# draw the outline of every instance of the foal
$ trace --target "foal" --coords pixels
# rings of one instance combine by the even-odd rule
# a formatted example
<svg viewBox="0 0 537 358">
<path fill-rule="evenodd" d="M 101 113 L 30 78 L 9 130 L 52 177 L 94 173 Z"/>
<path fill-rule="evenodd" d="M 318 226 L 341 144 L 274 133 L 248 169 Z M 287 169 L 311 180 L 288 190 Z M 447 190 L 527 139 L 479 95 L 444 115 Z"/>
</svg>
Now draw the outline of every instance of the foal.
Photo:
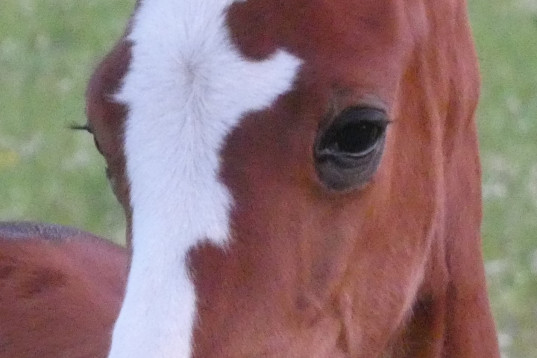
<svg viewBox="0 0 537 358">
<path fill-rule="evenodd" d="M 464 1 L 332 0 L 271 1 L 267 0 L 141 0 L 126 33 L 95 72 L 88 89 L 88 119 L 98 147 L 107 160 L 112 185 L 129 218 L 129 244 L 133 248 L 124 300 L 112 336 L 109 358 L 316 357 L 429 357 L 499 357 L 486 291 L 479 230 L 481 218 L 480 173 L 474 115 L 479 89 L 478 71 Z M 109 302 L 97 302 L 106 310 Z"/>
</svg>

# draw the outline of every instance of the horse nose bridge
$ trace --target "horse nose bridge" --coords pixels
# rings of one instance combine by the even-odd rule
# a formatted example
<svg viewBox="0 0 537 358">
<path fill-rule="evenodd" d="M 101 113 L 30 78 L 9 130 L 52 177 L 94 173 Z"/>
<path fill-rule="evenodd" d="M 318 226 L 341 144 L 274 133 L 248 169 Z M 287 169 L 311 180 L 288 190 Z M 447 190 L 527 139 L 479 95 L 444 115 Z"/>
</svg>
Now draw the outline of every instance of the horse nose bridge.
<svg viewBox="0 0 537 358">
<path fill-rule="evenodd" d="M 245 258 L 248 253 L 237 249 L 238 244 L 230 243 L 230 247 L 222 249 L 209 244 L 193 249 L 191 256 L 191 265 L 198 296 L 198 317 L 193 339 L 194 357 L 277 357 L 309 356 L 314 357 L 336 357 L 328 353 L 336 349 L 342 325 L 334 315 L 319 314 L 322 309 L 315 302 L 303 300 L 298 308 L 290 292 L 296 291 L 296 285 L 289 285 L 266 265 L 264 271 L 261 266 L 253 267 L 255 263 L 262 261 L 266 262 L 266 258 Z M 313 314 L 303 315 L 305 310 Z"/>
<path fill-rule="evenodd" d="M 314 340 L 309 341 L 306 337 L 317 332 L 322 320 L 331 319 L 340 322 L 332 300 L 348 263 L 346 258 L 353 240 L 333 236 L 327 208 L 311 208 L 295 196 L 291 203 L 284 199 L 285 193 L 272 194 L 272 201 L 265 198 L 264 202 L 235 198 L 236 204 L 231 214 L 231 235 L 227 244 L 220 248 L 208 243 L 192 249 L 189 260 L 198 298 L 199 330 L 203 332 L 212 331 L 211 339 L 199 332 L 200 342 L 207 340 L 213 341 L 225 340 L 231 346 L 249 338 L 249 332 L 280 332 L 282 336 L 300 338 L 304 346 L 316 344 Z M 241 332 L 230 338 L 227 332 L 221 336 L 219 332 L 233 330 L 234 326 L 241 327 Z M 260 337 L 252 337 L 252 342 L 259 341 Z M 280 204 L 273 206 L 273 201 Z"/>
</svg>

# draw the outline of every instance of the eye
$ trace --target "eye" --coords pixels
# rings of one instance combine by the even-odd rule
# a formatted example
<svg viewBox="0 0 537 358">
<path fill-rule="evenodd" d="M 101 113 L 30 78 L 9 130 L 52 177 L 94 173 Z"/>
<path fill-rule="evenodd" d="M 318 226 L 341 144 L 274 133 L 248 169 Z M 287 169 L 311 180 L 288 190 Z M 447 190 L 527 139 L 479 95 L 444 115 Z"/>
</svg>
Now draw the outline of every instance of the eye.
<svg viewBox="0 0 537 358">
<path fill-rule="evenodd" d="M 367 155 L 373 151 L 378 143 L 380 138 L 384 133 L 385 128 L 388 122 L 383 111 L 367 108 L 349 108 L 343 112 L 336 118 L 331 126 L 324 134 L 317 148 L 318 153 L 321 157 L 340 156 L 346 156 L 359 158 Z"/>
<path fill-rule="evenodd" d="M 385 131 L 389 121 L 385 112 L 379 109 L 366 107 L 350 107 L 342 112 L 331 122 L 330 126 L 319 132 L 314 151 L 316 169 L 321 180 L 331 189 L 340 190 L 350 189 L 361 186 L 371 179 L 379 163 L 383 148 Z"/>
</svg>

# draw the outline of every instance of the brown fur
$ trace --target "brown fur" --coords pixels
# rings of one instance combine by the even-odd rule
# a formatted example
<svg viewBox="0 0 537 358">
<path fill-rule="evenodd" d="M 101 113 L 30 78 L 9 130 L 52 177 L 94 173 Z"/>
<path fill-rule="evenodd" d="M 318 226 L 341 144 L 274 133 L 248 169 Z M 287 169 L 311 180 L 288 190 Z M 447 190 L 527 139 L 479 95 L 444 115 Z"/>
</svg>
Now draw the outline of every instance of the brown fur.
<svg viewBox="0 0 537 358">
<path fill-rule="evenodd" d="M 27 223 L 1 223 L 0 228 L 0 358 L 90 358 L 106 357 L 112 327 L 119 310 L 125 282 L 128 257 L 125 250 L 90 234 L 73 229 L 51 225 Z"/>
<path fill-rule="evenodd" d="M 196 357 L 453 357 L 498 357 L 494 325 L 489 310 L 480 246 L 479 228 L 481 219 L 480 176 L 475 125 L 473 119 L 479 88 L 478 71 L 464 3 L 453 1 L 432 2 L 410 1 L 306 1 L 280 2 L 253 0 L 231 6 L 229 22 L 238 47 L 251 58 L 264 58 L 281 46 L 305 61 L 294 90 L 282 98 L 268 111 L 249 115 L 229 137 L 223 155 L 222 177 L 236 199 L 233 221 L 235 230 L 230 248 L 224 252 L 208 247 L 193 250 L 192 266 L 198 290 L 200 317 L 195 337 Z M 383 161 L 373 182 L 362 190 L 340 194 L 322 188 L 314 171 L 311 150 L 317 129 L 332 108 L 341 109 L 373 96 L 387 106 L 394 123 L 390 126 Z"/>
</svg>

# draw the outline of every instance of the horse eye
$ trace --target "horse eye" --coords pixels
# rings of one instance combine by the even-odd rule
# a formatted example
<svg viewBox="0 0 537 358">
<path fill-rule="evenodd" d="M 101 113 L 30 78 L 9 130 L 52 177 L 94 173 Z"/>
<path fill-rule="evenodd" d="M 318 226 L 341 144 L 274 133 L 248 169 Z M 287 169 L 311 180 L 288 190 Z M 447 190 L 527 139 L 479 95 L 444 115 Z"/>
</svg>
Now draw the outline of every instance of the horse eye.
<svg viewBox="0 0 537 358">
<path fill-rule="evenodd" d="M 320 178 L 329 188 L 338 190 L 354 188 L 365 184 L 373 175 L 379 163 L 384 141 L 384 134 L 389 121 L 385 112 L 379 109 L 366 107 L 350 107 L 345 110 L 334 119 L 329 127 L 318 135 L 314 151 L 316 168 Z"/>
<path fill-rule="evenodd" d="M 336 156 L 341 155 L 353 157 L 364 157 L 373 151 L 383 133 L 388 122 L 385 115 L 382 111 L 366 108 L 349 108 L 337 117 L 332 125 L 324 134 L 317 149 L 320 156 Z"/>
</svg>

